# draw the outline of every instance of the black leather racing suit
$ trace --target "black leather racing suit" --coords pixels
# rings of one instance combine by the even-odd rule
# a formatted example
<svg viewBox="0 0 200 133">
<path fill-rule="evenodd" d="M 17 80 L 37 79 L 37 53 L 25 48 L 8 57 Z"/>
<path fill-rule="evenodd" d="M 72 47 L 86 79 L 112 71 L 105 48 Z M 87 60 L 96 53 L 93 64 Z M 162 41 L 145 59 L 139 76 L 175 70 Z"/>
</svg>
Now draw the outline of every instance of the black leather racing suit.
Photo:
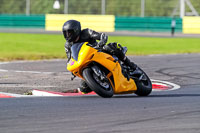
<svg viewBox="0 0 200 133">
<path fill-rule="evenodd" d="M 88 29 L 83 29 L 80 34 L 79 39 L 76 43 L 79 42 L 89 42 L 89 44 L 96 45 L 97 45 L 96 39 L 97 40 L 101 40 L 99 41 L 105 44 L 107 42 L 107 38 L 109 38 L 103 33 L 99 33 L 93 30 L 86 28 Z M 68 60 L 68 63 L 71 58 L 71 47 L 73 44 L 73 42 L 70 42 L 66 41 L 65 45 L 65 49 Z"/>
</svg>

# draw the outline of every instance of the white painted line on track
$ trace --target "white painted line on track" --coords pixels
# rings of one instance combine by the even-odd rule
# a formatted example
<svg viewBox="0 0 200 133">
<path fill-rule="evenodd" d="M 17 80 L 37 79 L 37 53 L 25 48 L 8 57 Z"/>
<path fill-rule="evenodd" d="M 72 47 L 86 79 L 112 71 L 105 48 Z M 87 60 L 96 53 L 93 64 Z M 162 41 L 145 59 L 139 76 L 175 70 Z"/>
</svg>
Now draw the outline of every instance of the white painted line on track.
<svg viewBox="0 0 200 133">
<path fill-rule="evenodd" d="M 8 70 L 0 69 L 0 72 L 8 72 Z"/>
<path fill-rule="evenodd" d="M 48 72 L 34 71 L 26 71 L 16 70 L 12 70 L 0 69 L 0 72 L 9 72 L 24 73 L 39 74 L 53 74 L 57 72 Z M 38 61 L 13 61 L 11 62 L 0 62 L 0 65 L 9 64 L 15 63 L 19 63 L 34 62 L 40 62 Z M 58 72 L 60 73 L 67 74 L 71 74 L 71 72 L 67 71 L 65 72 Z M 60 61 L 60 59 L 56 59 L 58 60 L 51 60 L 54 61 Z M 50 61 L 48 60 L 41 60 L 44 61 Z"/>
<path fill-rule="evenodd" d="M 8 70 L 2 69 L 0 69 L 0 72 L 8 72 Z M 0 62 L 0 65 L 7 64 L 10 62 Z"/>
<path fill-rule="evenodd" d="M 16 70 L 18 71 L 12 71 L 14 72 L 21 73 L 25 73 L 38 74 L 52 74 L 56 72 L 46 72 L 32 71 L 20 71 Z"/>
<path fill-rule="evenodd" d="M 42 60 L 22 60 L 10 61 L 4 62 L 0 62 L 0 66 L 2 64 L 15 63 L 28 63 L 26 62 L 30 63 L 39 62 L 54 61 L 64 61 L 64 59 L 51 59 L 47 60 L 49 59 L 46 59 Z"/>
<path fill-rule="evenodd" d="M 1 94 L 14 97 L 29 97 L 30 96 L 34 97 L 36 96 L 28 95 L 23 95 L 11 93 L 0 92 L 0 94 Z"/>
<path fill-rule="evenodd" d="M 62 96 L 62 95 L 51 93 L 44 91 L 37 90 L 33 90 L 32 93 L 34 96 Z"/>
<path fill-rule="evenodd" d="M 71 72 L 47 72 L 33 71 L 24 71 L 14 70 L 10 70 L 0 69 L 0 72 L 10 72 L 23 73 L 37 74 L 47 74 L 47 75 L 51 74 L 60 73 L 67 74 L 71 74 Z"/>
<path fill-rule="evenodd" d="M 4 64 L 8 64 L 10 62 L 0 62 L 0 65 Z"/>
<path fill-rule="evenodd" d="M 58 89 L 58 86 L 41 86 L 27 85 L 17 85 L 19 84 L 15 85 L 14 84 L 12 85 L 0 84 L 1 89 L 2 87 L 6 87 L 13 88 L 11 87 L 16 88 L 20 87 L 23 88 L 56 88 L 57 87 Z"/>
</svg>

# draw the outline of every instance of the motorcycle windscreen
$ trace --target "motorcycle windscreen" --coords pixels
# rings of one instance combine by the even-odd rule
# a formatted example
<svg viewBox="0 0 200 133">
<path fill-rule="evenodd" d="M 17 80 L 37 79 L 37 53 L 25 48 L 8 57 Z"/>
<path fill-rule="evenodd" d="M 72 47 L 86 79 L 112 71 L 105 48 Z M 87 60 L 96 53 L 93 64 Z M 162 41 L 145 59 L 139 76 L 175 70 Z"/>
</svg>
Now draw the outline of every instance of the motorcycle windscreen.
<svg viewBox="0 0 200 133">
<path fill-rule="evenodd" d="M 78 61 L 78 55 L 81 48 L 84 43 L 85 42 L 81 43 L 76 43 L 71 46 L 72 58 L 77 61 Z"/>
</svg>

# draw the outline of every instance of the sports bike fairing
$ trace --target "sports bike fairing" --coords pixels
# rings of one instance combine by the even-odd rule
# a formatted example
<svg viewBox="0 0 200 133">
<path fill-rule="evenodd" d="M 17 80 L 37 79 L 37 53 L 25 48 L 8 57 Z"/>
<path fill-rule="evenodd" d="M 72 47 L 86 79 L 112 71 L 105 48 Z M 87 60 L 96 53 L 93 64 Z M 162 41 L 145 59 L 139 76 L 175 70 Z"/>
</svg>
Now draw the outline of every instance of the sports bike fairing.
<svg viewBox="0 0 200 133">
<path fill-rule="evenodd" d="M 72 54 L 72 58 L 77 61 L 78 61 L 78 55 L 81 48 L 84 43 L 77 43 L 73 44 L 71 48 Z"/>
<path fill-rule="evenodd" d="M 89 59 L 93 57 L 91 57 L 97 50 L 89 46 L 87 46 L 88 42 L 84 42 L 86 43 L 77 43 L 72 45 L 71 50 L 72 54 L 72 58 L 71 59 L 67 65 L 67 69 L 73 73 L 75 75 L 79 77 L 83 78 L 81 72 L 82 74 L 82 68 L 83 70 L 84 66 L 86 66 L 92 61 Z"/>
<path fill-rule="evenodd" d="M 137 90 L 136 84 L 135 83 L 133 79 L 127 80 L 122 73 L 121 67 L 118 61 L 116 62 L 114 62 L 115 59 L 110 55 L 103 52 L 98 52 L 98 50 L 87 45 L 89 43 L 87 42 L 83 43 L 78 43 L 72 46 L 71 51 L 72 49 L 72 57 L 70 61 L 67 66 L 67 69 L 73 73 L 75 75 L 82 78 L 83 80 L 82 74 L 82 70 L 90 64 L 90 63 L 95 62 L 100 64 L 106 68 L 112 73 L 110 73 L 107 75 L 108 79 L 112 76 L 113 76 L 114 83 L 113 84 L 111 83 L 115 94 L 128 93 L 132 93 Z M 109 81 L 112 82 L 111 80 Z"/>
</svg>

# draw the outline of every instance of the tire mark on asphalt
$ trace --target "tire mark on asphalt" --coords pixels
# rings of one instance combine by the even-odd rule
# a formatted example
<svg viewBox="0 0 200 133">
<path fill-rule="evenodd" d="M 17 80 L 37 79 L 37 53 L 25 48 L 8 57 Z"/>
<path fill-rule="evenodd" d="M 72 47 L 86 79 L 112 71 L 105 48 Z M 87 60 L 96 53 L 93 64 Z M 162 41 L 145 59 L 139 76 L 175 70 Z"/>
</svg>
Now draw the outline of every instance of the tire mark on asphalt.
<svg viewBox="0 0 200 133">
<path fill-rule="evenodd" d="M 173 79 L 177 78 L 182 77 L 196 79 L 200 79 L 200 77 L 198 78 L 199 77 L 190 76 L 193 75 L 200 75 L 198 73 L 194 73 L 182 74 L 171 74 L 164 71 L 176 69 L 178 68 L 182 68 L 181 67 L 177 67 L 175 68 L 163 68 L 156 71 L 154 72 L 158 72 L 157 73 L 171 77 L 175 78 Z"/>
</svg>

